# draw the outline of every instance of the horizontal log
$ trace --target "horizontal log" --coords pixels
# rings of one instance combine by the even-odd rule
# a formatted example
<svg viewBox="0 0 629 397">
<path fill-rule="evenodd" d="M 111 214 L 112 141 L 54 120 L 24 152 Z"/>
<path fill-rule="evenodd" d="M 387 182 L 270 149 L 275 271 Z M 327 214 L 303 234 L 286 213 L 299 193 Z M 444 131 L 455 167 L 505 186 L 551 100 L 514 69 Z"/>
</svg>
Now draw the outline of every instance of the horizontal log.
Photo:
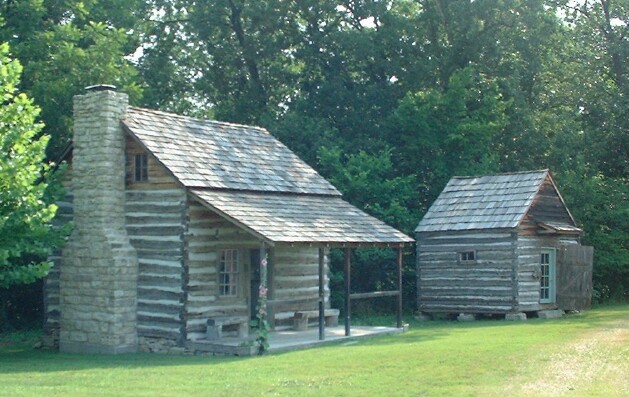
<svg viewBox="0 0 629 397">
<path fill-rule="evenodd" d="M 155 236 L 151 237 L 143 236 L 136 236 L 130 235 L 130 241 L 134 248 L 139 251 L 142 250 L 152 250 L 166 252 L 181 250 L 183 249 L 183 241 L 177 236 L 165 236 L 161 237 Z"/>
<path fill-rule="evenodd" d="M 137 314 L 138 322 L 144 321 L 161 322 L 175 322 L 179 323 L 180 319 L 180 313 L 173 313 L 158 311 L 150 311 L 138 310 Z"/>
<path fill-rule="evenodd" d="M 141 324 L 138 324 L 137 331 L 139 337 L 149 337 L 166 339 L 173 340 L 178 340 L 181 336 L 181 331 L 180 327 L 175 328 L 175 329 L 159 327 L 151 326 L 145 326 Z"/>
<path fill-rule="evenodd" d="M 442 305 L 419 303 L 419 311 L 423 312 L 444 313 L 474 313 L 497 314 L 502 314 L 511 312 L 514 306 L 512 305 L 483 305 L 477 304 L 467 305 L 463 304 L 453 305 Z"/>
<path fill-rule="evenodd" d="M 183 268 L 181 267 L 175 267 L 163 266 L 144 264 L 139 264 L 139 274 L 150 274 L 156 276 L 162 276 L 175 277 L 182 278 Z"/>
<path fill-rule="evenodd" d="M 270 307 L 275 308 L 282 305 L 288 305 L 311 304 L 317 304 L 320 300 L 318 296 L 315 298 L 310 297 L 308 298 L 298 298 L 278 299 L 268 300 L 266 304 Z"/>
<path fill-rule="evenodd" d="M 183 292 L 181 289 L 178 291 L 169 291 L 161 289 L 149 288 L 145 288 L 138 286 L 138 298 L 146 300 L 158 300 L 175 301 L 179 301 L 183 299 Z"/>
<path fill-rule="evenodd" d="M 438 282 L 432 282 L 421 278 L 419 285 L 420 289 L 433 288 L 438 289 L 461 288 L 506 288 L 511 289 L 513 285 L 512 278 L 484 280 L 478 280 L 470 279 L 466 281 L 464 280 L 447 281 L 443 280 Z"/>
<path fill-rule="evenodd" d="M 383 297 L 398 296 L 400 292 L 401 291 L 375 291 L 377 292 L 356 293 L 350 294 L 350 299 L 359 299 L 376 298 Z"/>
<path fill-rule="evenodd" d="M 482 288 L 479 287 L 475 288 L 426 288 L 422 287 L 419 294 L 421 299 L 440 300 L 457 299 L 470 300 L 477 296 L 480 296 L 489 300 L 508 300 L 513 299 L 513 292 L 512 288 L 492 288 L 488 287 Z"/>
<path fill-rule="evenodd" d="M 214 302 L 218 299 L 214 295 L 202 294 L 196 295 L 192 293 L 188 293 L 187 298 L 187 303 L 188 305 L 193 304 L 206 304 Z"/>
<path fill-rule="evenodd" d="M 181 224 L 171 224 L 173 223 L 159 225 L 154 223 L 148 224 L 139 224 L 135 224 L 126 226 L 127 233 L 134 238 L 146 238 L 150 239 L 161 238 L 167 238 L 179 240 L 182 240 L 183 232 L 183 228 Z"/>
<path fill-rule="evenodd" d="M 142 302 L 138 301 L 138 312 L 153 313 L 162 313 L 170 315 L 179 315 L 183 309 L 183 305 L 179 302 L 172 302 L 171 300 L 169 304 L 160 304 L 143 300 Z"/>
<path fill-rule="evenodd" d="M 160 290 L 165 290 L 172 291 L 181 290 L 181 286 L 182 282 L 181 277 L 176 277 L 154 276 L 141 274 L 138 278 L 138 288 L 146 288 Z"/>
</svg>

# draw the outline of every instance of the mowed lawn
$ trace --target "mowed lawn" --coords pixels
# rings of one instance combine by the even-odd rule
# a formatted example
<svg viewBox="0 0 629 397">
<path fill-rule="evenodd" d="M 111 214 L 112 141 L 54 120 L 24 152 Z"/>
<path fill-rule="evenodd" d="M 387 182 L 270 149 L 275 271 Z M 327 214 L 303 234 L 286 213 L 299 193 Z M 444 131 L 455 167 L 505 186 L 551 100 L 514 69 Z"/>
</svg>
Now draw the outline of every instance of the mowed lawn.
<svg viewBox="0 0 629 397">
<path fill-rule="evenodd" d="M 249 358 L 225 357 L 174 356 L 147 354 L 108 356 L 62 354 L 32 349 L 29 342 L 22 342 L 16 335 L 0 337 L 0 396 L 324 396 L 629 396 L 629 305 L 604 307 L 554 320 L 529 319 L 525 322 L 481 321 L 470 323 L 444 322 L 411 323 L 409 333 L 280 354 Z"/>
</svg>

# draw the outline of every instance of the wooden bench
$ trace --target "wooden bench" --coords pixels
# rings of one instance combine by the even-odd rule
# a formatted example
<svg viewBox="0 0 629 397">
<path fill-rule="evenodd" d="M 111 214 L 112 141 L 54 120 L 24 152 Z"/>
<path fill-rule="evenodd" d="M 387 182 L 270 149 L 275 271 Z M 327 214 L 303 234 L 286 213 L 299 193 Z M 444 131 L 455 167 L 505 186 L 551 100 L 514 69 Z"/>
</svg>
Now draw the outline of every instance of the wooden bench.
<svg viewBox="0 0 629 397">
<path fill-rule="evenodd" d="M 294 330 L 306 330 L 308 326 L 308 322 L 310 318 L 318 318 L 319 314 L 319 310 L 301 310 L 295 312 L 293 319 L 294 323 Z M 325 309 L 324 313 L 325 325 L 328 326 L 338 326 L 339 309 Z"/>
<path fill-rule="evenodd" d="M 249 319 L 245 316 L 235 316 L 233 317 L 215 317 L 207 320 L 207 325 L 206 336 L 208 340 L 215 340 L 223 337 L 223 326 L 237 325 L 238 329 L 238 338 L 247 338 L 249 333 Z"/>
</svg>

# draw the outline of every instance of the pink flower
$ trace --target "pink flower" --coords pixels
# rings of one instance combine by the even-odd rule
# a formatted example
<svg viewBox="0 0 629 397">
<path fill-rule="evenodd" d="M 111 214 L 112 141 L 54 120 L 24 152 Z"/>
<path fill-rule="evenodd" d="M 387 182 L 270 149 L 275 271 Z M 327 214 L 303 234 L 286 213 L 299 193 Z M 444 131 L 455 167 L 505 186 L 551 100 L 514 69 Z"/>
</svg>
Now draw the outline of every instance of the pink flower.
<svg viewBox="0 0 629 397">
<path fill-rule="evenodd" d="M 261 266 L 266 267 L 267 265 L 267 259 L 265 258 L 264 257 L 261 261 Z"/>
<path fill-rule="evenodd" d="M 259 295 L 262 296 L 266 296 L 266 295 L 268 291 L 269 290 L 262 285 L 260 285 L 259 290 Z"/>
<path fill-rule="evenodd" d="M 264 308 L 260 308 L 258 311 L 258 312 L 260 315 L 264 315 L 266 313 Z"/>
</svg>

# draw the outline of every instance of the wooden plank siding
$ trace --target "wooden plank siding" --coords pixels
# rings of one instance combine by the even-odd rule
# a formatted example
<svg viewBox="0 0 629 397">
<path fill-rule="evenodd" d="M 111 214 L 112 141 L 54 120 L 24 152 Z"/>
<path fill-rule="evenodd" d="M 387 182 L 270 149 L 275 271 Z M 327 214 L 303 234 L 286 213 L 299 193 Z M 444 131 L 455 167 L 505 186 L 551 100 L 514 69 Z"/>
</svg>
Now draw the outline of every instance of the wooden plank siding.
<svg viewBox="0 0 629 397">
<path fill-rule="evenodd" d="M 513 255 L 515 244 L 514 235 L 508 230 L 471 231 L 449 232 L 418 233 L 417 238 L 418 276 L 418 307 L 421 312 L 476 313 L 505 313 L 513 310 L 515 303 L 513 284 Z M 459 252 L 476 251 L 476 260 L 472 263 L 459 263 Z"/>
<path fill-rule="evenodd" d="M 153 155 L 148 153 L 132 136 L 126 135 L 126 173 L 125 177 L 127 190 L 172 189 L 182 188 L 181 184 L 175 178 Z M 135 182 L 134 177 L 135 166 L 134 157 L 137 154 L 147 154 L 148 170 L 148 181 L 142 182 Z"/>
<path fill-rule="evenodd" d="M 560 197 L 549 176 L 547 176 L 543 182 L 527 214 L 527 218 L 532 221 L 556 222 L 568 224 L 572 224 L 573 221 L 566 207 Z"/>
<path fill-rule="evenodd" d="M 548 235 L 537 235 L 531 236 L 527 231 L 519 233 L 517 241 L 518 279 L 518 295 L 519 311 L 524 312 L 543 310 L 557 307 L 557 304 L 540 304 L 540 282 L 536 274 L 540 269 L 540 255 L 543 248 L 554 248 L 558 250 L 561 246 L 568 245 L 575 245 L 579 243 L 578 236 Z"/>
</svg>

